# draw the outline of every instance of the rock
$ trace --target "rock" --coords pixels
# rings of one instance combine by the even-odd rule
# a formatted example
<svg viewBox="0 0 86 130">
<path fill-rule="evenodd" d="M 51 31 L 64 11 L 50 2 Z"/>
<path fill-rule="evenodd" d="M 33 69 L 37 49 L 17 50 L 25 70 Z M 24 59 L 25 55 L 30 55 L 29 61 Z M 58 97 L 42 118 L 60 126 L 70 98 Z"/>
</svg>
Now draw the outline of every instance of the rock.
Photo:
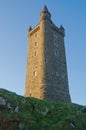
<svg viewBox="0 0 86 130">
<path fill-rule="evenodd" d="M 6 104 L 6 100 L 2 97 L 0 95 L 0 105 L 1 105 L 5 106 Z"/>
<path fill-rule="evenodd" d="M 75 124 L 71 122 L 70 125 L 73 127 L 71 128 L 75 128 Z"/>
<path fill-rule="evenodd" d="M 23 130 L 24 126 L 24 124 L 23 123 L 19 123 L 19 126 L 20 130 Z"/>
<path fill-rule="evenodd" d="M 43 115 L 47 115 L 49 112 L 49 108 L 46 108 L 44 112 L 42 112 Z"/>
<path fill-rule="evenodd" d="M 6 103 L 8 104 L 6 105 L 8 109 L 11 109 L 12 108 L 10 103 Z"/>
<path fill-rule="evenodd" d="M 86 107 L 84 107 L 80 110 L 84 113 L 86 113 Z"/>
<path fill-rule="evenodd" d="M 26 104 L 26 101 L 23 97 L 22 102 L 22 104 Z"/>
<path fill-rule="evenodd" d="M 34 111 L 35 109 L 35 107 L 32 103 L 31 106 Z"/>
<path fill-rule="evenodd" d="M 12 107 L 11 109 L 11 113 L 13 113 L 14 112 Z"/>
<path fill-rule="evenodd" d="M 19 111 L 19 106 L 16 106 L 15 110 L 14 108 L 14 112 L 18 113 Z"/>
<path fill-rule="evenodd" d="M 49 112 L 49 108 L 46 108 L 45 112 L 46 111 L 47 114 Z"/>
</svg>

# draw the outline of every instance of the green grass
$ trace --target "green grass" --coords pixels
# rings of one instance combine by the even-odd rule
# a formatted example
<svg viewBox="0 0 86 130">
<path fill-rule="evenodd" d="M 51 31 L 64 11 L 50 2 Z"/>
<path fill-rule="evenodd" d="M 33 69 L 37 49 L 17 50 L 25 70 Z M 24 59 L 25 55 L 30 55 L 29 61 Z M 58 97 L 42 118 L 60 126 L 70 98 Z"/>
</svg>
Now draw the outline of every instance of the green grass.
<svg viewBox="0 0 86 130">
<path fill-rule="evenodd" d="M 3 89 L 0 89 L 0 97 L 2 97 L 7 100 L 6 101 L 8 104 L 8 101 L 11 105 L 13 109 L 14 108 L 17 106 L 19 106 L 19 112 L 11 112 L 11 109 L 8 109 L 7 106 L 4 106 L 4 108 L 2 109 L 3 106 L 1 106 L 0 107 L 0 130 L 19 130 L 19 123 L 20 123 L 24 124 L 24 128 L 21 130 L 86 130 L 86 113 L 84 112 L 82 112 L 83 106 L 75 104 L 58 103 L 54 103 L 46 101 L 33 98 L 25 98 L 16 94 Z M 47 108 L 49 110 L 47 114 L 45 116 L 44 113 L 46 111 Z M 27 101 L 26 102 L 26 103 L 23 102 Z"/>
</svg>

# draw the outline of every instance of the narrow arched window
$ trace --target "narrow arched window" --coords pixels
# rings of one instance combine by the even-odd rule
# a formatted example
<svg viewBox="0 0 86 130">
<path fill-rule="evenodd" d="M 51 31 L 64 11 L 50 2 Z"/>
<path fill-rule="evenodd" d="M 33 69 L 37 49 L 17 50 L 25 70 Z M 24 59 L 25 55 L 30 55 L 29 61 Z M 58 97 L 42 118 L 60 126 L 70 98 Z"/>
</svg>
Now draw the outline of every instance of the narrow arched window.
<svg viewBox="0 0 86 130">
<path fill-rule="evenodd" d="M 33 73 L 33 76 L 36 76 L 37 74 L 35 70 Z"/>
<path fill-rule="evenodd" d="M 37 56 L 37 52 L 35 50 L 34 55 Z"/>
</svg>

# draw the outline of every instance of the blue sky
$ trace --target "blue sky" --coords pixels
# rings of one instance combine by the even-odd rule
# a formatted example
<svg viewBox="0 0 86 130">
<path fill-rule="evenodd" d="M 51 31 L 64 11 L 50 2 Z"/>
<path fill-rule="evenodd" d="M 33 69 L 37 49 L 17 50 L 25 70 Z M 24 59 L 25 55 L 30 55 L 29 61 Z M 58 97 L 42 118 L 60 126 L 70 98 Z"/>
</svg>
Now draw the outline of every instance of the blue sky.
<svg viewBox="0 0 86 130">
<path fill-rule="evenodd" d="M 86 0 L 70 0 L 72 1 L 66 0 L 6 0 L 0 0 L 0 88 L 2 88 L 18 93 L 16 94 L 24 95 L 25 83 L 26 67 L 27 49 L 28 43 L 27 34 L 27 30 L 28 30 L 30 24 L 33 28 L 39 21 L 39 15 L 45 3 L 52 15 L 52 19 L 57 26 L 63 25 L 65 29 L 66 34 L 65 39 L 66 55 L 67 59 L 68 73 L 70 92 L 72 100 L 72 102 L 79 104 L 86 105 L 86 6 Z"/>
</svg>

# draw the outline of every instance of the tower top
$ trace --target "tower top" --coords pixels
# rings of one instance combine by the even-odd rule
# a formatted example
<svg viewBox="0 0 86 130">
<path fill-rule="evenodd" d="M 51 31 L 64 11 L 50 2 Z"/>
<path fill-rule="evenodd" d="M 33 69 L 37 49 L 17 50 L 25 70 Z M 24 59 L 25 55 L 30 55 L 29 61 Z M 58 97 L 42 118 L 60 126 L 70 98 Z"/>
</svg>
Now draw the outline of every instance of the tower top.
<svg viewBox="0 0 86 130">
<path fill-rule="evenodd" d="M 49 12 L 47 7 L 48 6 L 44 5 L 42 12 Z"/>
<path fill-rule="evenodd" d="M 45 4 L 40 14 L 40 20 L 48 18 L 46 19 L 50 19 L 51 17 L 51 15 L 49 11 L 48 10 L 47 6 Z"/>
</svg>

